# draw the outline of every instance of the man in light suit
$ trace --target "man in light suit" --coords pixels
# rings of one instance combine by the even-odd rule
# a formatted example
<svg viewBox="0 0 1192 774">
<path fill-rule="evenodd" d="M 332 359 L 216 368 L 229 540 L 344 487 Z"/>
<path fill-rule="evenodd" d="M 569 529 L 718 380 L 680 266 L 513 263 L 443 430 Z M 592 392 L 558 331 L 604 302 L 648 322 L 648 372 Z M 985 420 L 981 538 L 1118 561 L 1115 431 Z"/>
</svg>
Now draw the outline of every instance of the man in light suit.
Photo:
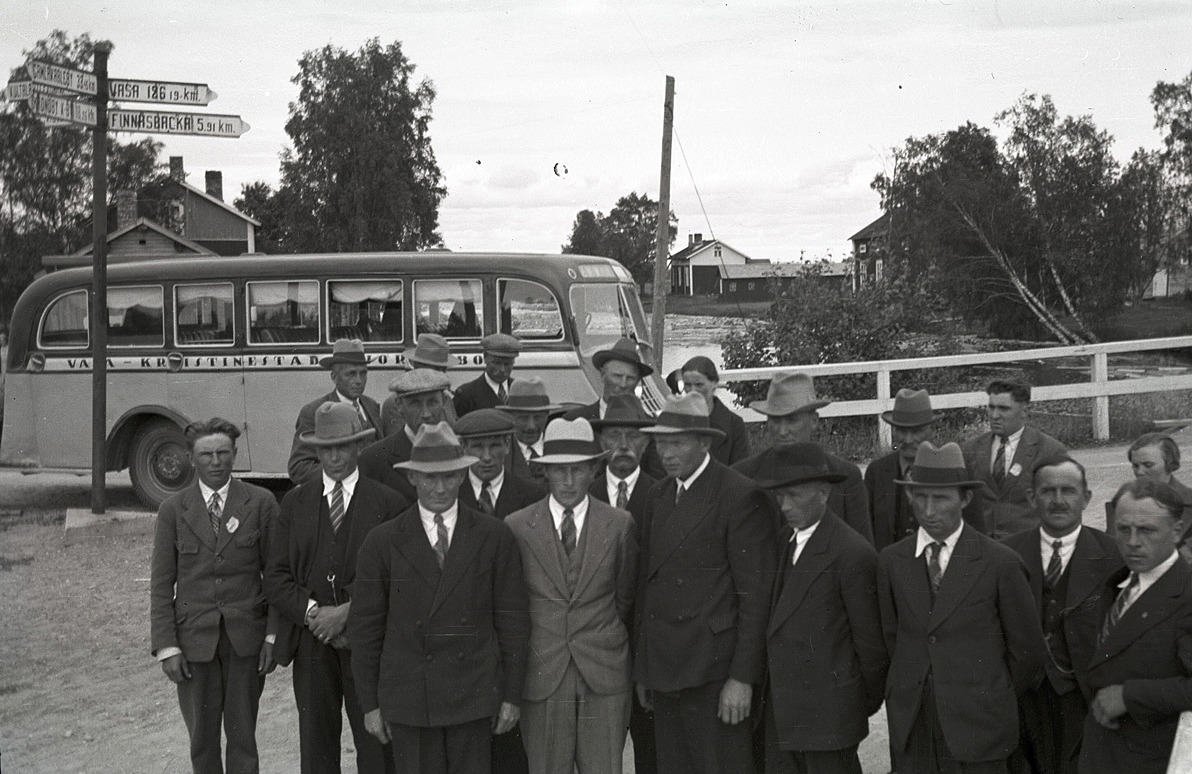
<svg viewBox="0 0 1192 774">
<path fill-rule="evenodd" d="M 1075 639 L 1082 651 L 1076 654 L 1077 680 L 1091 708 L 1085 723 L 1079 761 L 1080 774 L 1162 774 L 1167 771 L 1190 771 L 1192 764 L 1187 757 L 1168 766 L 1181 713 L 1192 710 L 1192 572 L 1176 551 L 1184 531 L 1182 498 L 1166 484 L 1138 478 L 1122 486 L 1112 500 L 1115 507 L 1114 538 L 1126 566 L 1106 579 L 1098 595 L 1072 613 Z"/>
<path fill-rule="evenodd" d="M 283 499 L 265 581 L 270 603 L 277 608 L 282 619 L 277 642 L 278 663 L 293 664 L 293 680 L 298 719 L 302 774 L 340 774 L 342 715 L 346 710 L 356 750 L 356 763 L 358 774 L 376 774 L 392 771 L 391 756 L 367 730 L 352 673 L 352 655 L 345 632 L 355 593 L 357 555 L 368 532 L 405 510 L 409 503 L 400 494 L 359 474 L 358 461 L 364 442 L 372 436 L 372 429 L 364 426 L 356 412 L 346 404 L 327 402 L 316 411 L 314 430 L 303 439 L 317 448 L 322 473 L 289 492 Z"/>
<path fill-rule="evenodd" d="M 374 443 L 368 444 L 360 454 L 359 463 L 361 474 L 401 494 L 407 501 L 412 502 L 417 498 L 413 485 L 398 464 L 409 460 L 415 436 L 421 427 L 445 421 L 447 401 L 444 392 L 449 385 L 449 379 L 443 372 L 420 368 L 399 374 L 390 381 L 389 389 L 396 396 L 406 425 L 398 431 Z"/>
<path fill-rule="evenodd" d="M 753 771 L 750 718 L 755 690 L 759 690 L 764 669 L 764 642 L 775 563 L 774 553 L 776 520 L 766 495 L 748 479 L 710 458 L 712 437 L 722 432 L 710 427 L 707 402 L 696 393 L 668 399 L 654 426 L 643 430 L 653 435 L 668 477 L 653 487 L 641 529 L 641 557 L 634 617 L 634 675 L 639 701 L 654 712 L 659 771 L 665 774 L 743 774 Z"/>
<path fill-rule="evenodd" d="M 491 770 L 491 735 L 508 733 L 518 722 L 529 630 L 529 615 L 519 551 L 507 524 L 461 505 L 458 498 L 463 476 L 476 459 L 465 455 L 452 429 L 443 422 L 420 428 L 409 460 L 401 464 L 418 492 L 418 503 L 371 533 L 360 550 L 357 590 L 349 625 L 355 677 L 368 731 L 382 742 L 390 742 L 398 774 L 447 774 L 452 771 L 486 774 Z"/>
<path fill-rule="evenodd" d="M 1040 774 L 1075 774 L 1083 727 L 1088 708 L 1074 677 L 1073 649 L 1069 644 L 1076 633 L 1068 614 L 1099 598 L 1105 579 L 1123 565 L 1113 540 L 1100 530 L 1082 524 L 1082 514 L 1090 496 L 1082 464 L 1066 456 L 1041 460 L 1033 470 L 1031 499 L 1040 520 L 1040 526 L 1005 538 L 1003 542 L 1019 554 L 1026 565 L 1048 648 L 1044 656 L 1046 679 L 1020 698 L 1022 744 L 1019 753 L 1028 770 Z M 1082 652 L 1079 642 L 1075 652 Z"/>
<path fill-rule="evenodd" d="M 759 484 L 773 493 L 785 522 L 778 536 L 779 567 L 767 633 L 767 684 L 765 708 L 765 767 L 767 774 L 862 774 L 857 745 L 869 734 L 868 718 L 881 707 L 888 664 L 876 590 L 877 554 L 865 540 L 843 524 L 827 507 L 831 486 L 844 480 L 844 475 L 832 472 L 823 450 L 815 444 L 801 443 L 782 448 L 759 474 Z"/>
<path fill-rule="evenodd" d="M 1017 554 L 962 522 L 961 512 L 981 483 L 968 477 L 960 448 L 953 442 L 938 448 L 925 441 L 919 447 L 909 478 L 899 482 L 908 487 L 919 531 L 887 548 L 879 555 L 878 591 L 887 650 L 891 655 L 886 694 L 886 706 L 895 770 L 902 774 L 1006 773 L 1007 760 L 1019 744 L 1017 696 L 1039 684 L 1046 647 L 1025 567 Z"/>
<path fill-rule="evenodd" d="M 545 469 L 529 464 L 536 458 L 542 455 L 543 433 L 552 413 L 560 411 L 561 406 L 551 403 L 545 385 L 539 377 L 520 378 L 510 386 L 507 404 L 497 407 L 512 418 L 515 428 L 509 460 L 509 470 L 516 475 L 535 480 L 545 486 Z"/>
<path fill-rule="evenodd" d="M 255 734 L 258 706 L 266 675 L 276 667 L 273 653 L 278 623 L 276 610 L 267 610 L 262 579 L 277 515 L 277 503 L 270 491 L 232 479 L 239 430 L 223 418 L 189 424 L 185 431 L 189 457 L 198 475 L 195 484 L 166 500 L 160 507 L 156 522 L 151 574 L 151 646 L 166 675 L 177 685 L 179 705 L 189 733 L 191 765 L 196 774 L 221 774 L 221 725 L 227 728 L 226 770 L 229 774 L 257 772 L 259 765 Z"/>
<path fill-rule="evenodd" d="M 966 521 L 985 524 L 989 535 L 996 539 L 1038 526 L 1038 518 L 1030 502 L 1030 472 L 1037 461 L 1050 457 L 1067 455 L 1067 450 L 1058 440 L 1026 424 L 1031 396 L 1031 386 L 1024 382 L 1012 380 L 996 380 L 987 386 L 990 430 L 965 442 L 962 447 L 970 477 L 984 483 L 968 507 Z"/>
<path fill-rule="evenodd" d="M 333 343 L 332 355 L 320 359 L 320 366 L 328 369 L 335 388 L 331 393 L 313 400 L 302 407 L 298 415 L 288 468 L 289 477 L 294 484 L 300 484 L 319 473 L 320 465 L 315 447 L 303 440 L 303 436 L 313 431 L 315 411 L 325 402 L 341 402 L 352 406 L 358 413 L 364 426 L 374 430 L 373 440 L 381 437 L 383 427 L 380 408 L 376 401 L 363 393 L 367 385 L 368 367 L 362 340 L 339 339 Z"/>
<path fill-rule="evenodd" d="M 631 699 L 630 657 L 626 624 L 631 609 L 637 570 L 636 527 L 630 514 L 590 497 L 588 491 L 605 456 L 585 419 L 555 421 L 546 429 L 545 454 L 535 462 L 546 466 L 550 495 L 509 517 L 508 523 L 518 542 L 530 602 L 531 634 L 522 712 L 525 745 L 532 774 L 578 771 L 582 774 L 620 774 Z"/>
<path fill-rule="evenodd" d="M 454 409 L 460 418 L 471 412 L 483 408 L 496 408 L 506 403 L 512 382 L 512 373 L 515 361 L 522 349 L 522 344 L 516 337 L 502 333 L 493 333 L 480 340 L 484 362 L 484 371 L 479 377 L 460 386 L 454 394 Z"/>
</svg>

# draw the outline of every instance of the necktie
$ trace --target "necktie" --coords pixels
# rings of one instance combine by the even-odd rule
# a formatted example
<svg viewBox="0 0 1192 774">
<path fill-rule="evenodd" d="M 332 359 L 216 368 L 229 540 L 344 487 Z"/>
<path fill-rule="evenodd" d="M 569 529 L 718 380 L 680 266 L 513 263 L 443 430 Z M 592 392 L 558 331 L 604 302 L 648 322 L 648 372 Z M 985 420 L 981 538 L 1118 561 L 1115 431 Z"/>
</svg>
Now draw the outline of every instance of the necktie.
<svg viewBox="0 0 1192 774">
<path fill-rule="evenodd" d="M 533 446 L 528 446 L 529 455 L 529 459 L 533 460 L 539 457 L 541 455 L 537 451 Z"/>
<path fill-rule="evenodd" d="M 482 485 L 479 503 L 482 512 L 489 515 L 493 515 L 495 510 L 491 494 L 490 482 L 484 481 Z"/>
<path fill-rule="evenodd" d="M 678 504 L 682 495 L 685 490 L 683 485 L 681 482 L 677 482 L 676 489 L 675 501 L 676 505 Z"/>
<path fill-rule="evenodd" d="M 498 405 L 505 405 L 507 402 L 507 392 L 504 381 L 498 385 L 497 398 Z"/>
<path fill-rule="evenodd" d="M 366 428 L 372 427 L 372 424 L 363 408 L 362 404 L 358 400 L 353 402 L 357 411 L 357 412 Z"/>
<path fill-rule="evenodd" d="M 1052 542 L 1053 552 L 1049 561 L 1045 574 L 1044 583 L 1048 589 L 1053 589 L 1058 582 L 1062 573 L 1062 561 L 1060 555 L 1062 543 L 1059 539 Z"/>
<path fill-rule="evenodd" d="M 1003 436 L 1000 439 L 1000 443 L 992 465 L 991 473 L 994 482 L 999 487 L 1004 483 L 1005 475 L 1005 459 L 1007 442 L 1007 438 Z"/>
<path fill-rule="evenodd" d="M 449 547 L 449 538 L 442 514 L 436 513 L 434 516 L 434 522 L 436 526 L 436 540 L 434 546 L 434 550 L 436 554 L 440 570 L 443 568 Z"/>
<path fill-rule="evenodd" d="M 628 487 L 626 481 L 620 481 L 617 486 L 617 494 L 615 506 L 619 509 L 623 510 L 627 509 L 628 495 Z"/>
<path fill-rule="evenodd" d="M 573 510 L 569 508 L 564 510 L 562 522 L 560 528 L 560 535 L 564 550 L 569 559 L 571 557 L 576 545 L 576 529 L 573 517 Z"/>
<path fill-rule="evenodd" d="M 929 554 L 928 565 L 931 584 L 933 594 L 938 592 L 941 584 L 943 572 L 940 561 L 940 557 L 941 551 L 945 544 L 940 541 L 929 543 L 928 548 Z"/>
<path fill-rule="evenodd" d="M 342 523 L 345 513 L 343 486 L 341 481 L 337 481 L 332 491 L 330 511 L 330 516 L 333 532 L 337 533 Z"/>
<path fill-rule="evenodd" d="M 797 531 L 792 535 L 791 546 L 791 565 L 794 566 L 799 555 L 799 546 L 800 542 Z"/>
<path fill-rule="evenodd" d="M 1132 602 L 1139 585 L 1139 575 L 1135 572 L 1131 572 L 1128 585 L 1120 591 L 1103 624 L 1099 644 L 1103 644 L 1108 638 L 1112 630 L 1117 624 L 1128 607 Z"/>
<path fill-rule="evenodd" d="M 214 491 L 208 503 L 208 513 L 213 532 L 218 536 L 221 525 L 221 515 L 222 511 L 219 493 Z"/>
</svg>

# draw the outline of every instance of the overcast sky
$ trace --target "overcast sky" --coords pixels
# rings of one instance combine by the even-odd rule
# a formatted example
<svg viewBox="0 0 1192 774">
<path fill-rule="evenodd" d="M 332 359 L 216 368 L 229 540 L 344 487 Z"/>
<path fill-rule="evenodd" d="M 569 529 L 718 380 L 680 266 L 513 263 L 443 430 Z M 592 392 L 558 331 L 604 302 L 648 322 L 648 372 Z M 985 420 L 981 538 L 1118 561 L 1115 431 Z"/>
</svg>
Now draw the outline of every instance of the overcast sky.
<svg viewBox="0 0 1192 774">
<path fill-rule="evenodd" d="M 430 135 L 449 192 L 440 209 L 441 232 L 449 249 L 558 252 L 579 209 L 608 211 L 619 197 L 634 190 L 658 197 L 664 75 L 676 77 L 672 208 L 680 221 L 676 251 L 693 231 L 715 236 L 752 257 L 783 260 L 848 252 L 847 238 L 881 213 L 870 183 L 905 138 L 950 129 L 968 120 L 991 127 L 993 117 L 1027 91 L 1052 95 L 1061 114 L 1089 114 L 1116 138 L 1116 154 L 1124 163 L 1136 147 L 1160 145 L 1148 97 L 1157 80 L 1178 81 L 1192 70 L 1192 4 L 1185 0 L 1136 2 L 1023 0 L 869 0 L 746 2 L 623 0 L 245 0 L 5 2 L 0 19 L 0 67 L 12 69 L 23 61 L 21 52 L 56 28 L 113 41 L 112 77 L 206 82 L 220 95 L 205 111 L 241 115 L 253 128 L 239 140 L 160 136 L 167 155 L 183 155 L 191 183 L 202 187 L 204 170 L 222 169 L 227 200 L 253 180 L 275 184 L 298 57 L 328 43 L 354 51 L 368 38 L 401 42 L 405 54 L 437 89 Z"/>
</svg>

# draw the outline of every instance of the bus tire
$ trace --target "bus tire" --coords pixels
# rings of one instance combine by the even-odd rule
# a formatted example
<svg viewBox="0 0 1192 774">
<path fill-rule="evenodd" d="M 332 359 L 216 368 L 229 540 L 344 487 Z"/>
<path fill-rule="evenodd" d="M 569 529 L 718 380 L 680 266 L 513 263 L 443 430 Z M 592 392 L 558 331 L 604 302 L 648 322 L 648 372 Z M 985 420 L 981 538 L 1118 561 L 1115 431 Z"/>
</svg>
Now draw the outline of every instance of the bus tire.
<svg viewBox="0 0 1192 774">
<path fill-rule="evenodd" d="M 155 509 L 170 496 L 184 490 L 194 480 L 194 472 L 188 457 L 185 438 L 181 429 L 171 421 L 157 420 L 148 423 L 136 431 L 131 443 L 129 468 L 131 481 L 138 497 L 147 505 Z"/>
</svg>

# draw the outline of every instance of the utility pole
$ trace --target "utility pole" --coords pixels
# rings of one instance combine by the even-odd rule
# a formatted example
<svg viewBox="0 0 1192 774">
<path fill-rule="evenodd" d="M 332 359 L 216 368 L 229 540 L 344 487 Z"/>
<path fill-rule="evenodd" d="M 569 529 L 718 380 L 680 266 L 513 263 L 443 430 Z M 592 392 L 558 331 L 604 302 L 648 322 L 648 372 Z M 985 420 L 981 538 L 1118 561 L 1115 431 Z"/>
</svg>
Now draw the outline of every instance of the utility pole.
<svg viewBox="0 0 1192 774">
<path fill-rule="evenodd" d="M 107 304 L 106 281 L 107 187 L 108 60 L 113 46 L 109 41 L 99 41 L 94 46 L 94 73 L 96 80 L 96 124 L 93 130 L 93 285 L 91 315 L 93 396 L 92 407 L 92 472 L 91 509 L 94 514 L 103 514 L 106 509 L 106 483 L 107 461 L 106 446 L 107 366 Z"/>
<path fill-rule="evenodd" d="M 665 325 L 666 300 L 669 280 L 667 264 L 670 240 L 669 228 L 671 159 L 672 153 L 672 133 L 674 106 L 674 78 L 666 75 L 662 144 L 662 152 L 657 220 L 651 333 L 656 371 L 663 376 L 663 344 Z"/>
</svg>

